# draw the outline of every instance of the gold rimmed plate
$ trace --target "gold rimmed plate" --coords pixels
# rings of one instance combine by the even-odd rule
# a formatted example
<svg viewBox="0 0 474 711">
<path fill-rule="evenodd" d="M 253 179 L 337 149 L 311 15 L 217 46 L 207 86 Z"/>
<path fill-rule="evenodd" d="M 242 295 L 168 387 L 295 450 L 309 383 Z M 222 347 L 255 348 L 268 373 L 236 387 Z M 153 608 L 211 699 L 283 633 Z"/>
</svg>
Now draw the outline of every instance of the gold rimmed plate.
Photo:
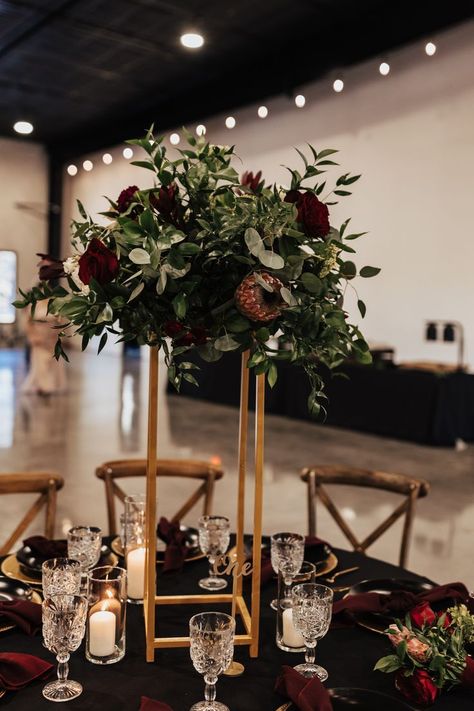
<svg viewBox="0 0 474 711">
<path fill-rule="evenodd" d="M 316 577 L 326 575 L 334 570 L 338 565 L 338 560 L 335 554 L 331 551 L 327 558 L 321 562 L 316 562 Z"/>
<path fill-rule="evenodd" d="M 2 573 L 9 578 L 23 582 L 41 588 L 41 579 L 36 576 L 28 575 L 25 568 L 22 567 L 18 561 L 15 554 L 11 554 L 4 559 L 0 567 Z M 118 557 L 114 552 L 109 550 L 108 554 L 100 562 L 101 565 L 110 565 L 114 567 L 118 565 Z"/>
<path fill-rule="evenodd" d="M 5 600 L 9 601 L 14 600 L 22 600 L 32 602 L 36 604 L 42 604 L 42 599 L 41 595 L 27 584 L 23 582 L 5 577 L 0 576 L 0 601 Z M 0 622 L 0 633 L 1 633 L 14 629 L 15 625 L 9 622 L 4 624 Z"/>
</svg>

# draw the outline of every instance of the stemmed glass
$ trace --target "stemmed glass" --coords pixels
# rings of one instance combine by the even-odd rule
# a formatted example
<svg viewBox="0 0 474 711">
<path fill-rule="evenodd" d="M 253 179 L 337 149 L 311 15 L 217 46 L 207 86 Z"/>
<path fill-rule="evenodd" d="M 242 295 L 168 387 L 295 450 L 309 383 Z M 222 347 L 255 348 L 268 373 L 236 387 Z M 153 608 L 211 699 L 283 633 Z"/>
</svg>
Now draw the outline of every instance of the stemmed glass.
<svg viewBox="0 0 474 711">
<path fill-rule="evenodd" d="M 332 617 L 333 591 L 326 586 L 313 583 L 304 583 L 294 587 L 292 591 L 293 625 L 301 634 L 306 644 L 305 662 L 293 667 L 305 677 L 317 676 L 322 682 L 328 678 L 328 671 L 315 663 L 315 650 L 318 640 L 322 638 L 327 634 Z"/>
<path fill-rule="evenodd" d="M 213 568 L 215 561 L 226 553 L 230 539 L 230 523 L 228 517 L 207 515 L 199 518 L 199 544 L 202 551 L 208 558 L 210 567 L 209 573 L 209 577 L 200 580 L 199 585 L 201 588 L 212 591 L 221 590 L 227 586 L 227 581 L 215 574 Z"/>
<path fill-rule="evenodd" d="M 99 527 L 77 526 L 70 529 L 67 534 L 68 552 L 68 556 L 79 561 L 81 565 L 82 572 L 85 573 L 96 566 L 100 558 L 102 542 L 102 531 Z"/>
<path fill-rule="evenodd" d="M 228 668 L 232 661 L 234 648 L 235 620 L 227 614 L 218 612 L 204 612 L 193 616 L 190 621 L 190 655 L 195 669 L 204 676 L 205 684 L 205 701 L 198 702 L 191 707 L 190 711 L 230 711 L 226 705 L 216 701 L 216 684 L 218 676 Z"/>
<path fill-rule="evenodd" d="M 81 591 L 81 566 L 79 561 L 71 558 L 52 558 L 42 563 L 42 582 L 43 594 L 46 599 L 56 595 L 79 595 Z"/>
<path fill-rule="evenodd" d="M 50 701 L 59 702 L 68 701 L 77 697 L 82 693 L 82 684 L 68 679 L 68 661 L 70 657 L 69 653 L 75 651 L 79 646 L 84 636 L 87 610 L 87 601 L 84 597 L 69 595 L 57 595 L 46 599 L 42 602 L 43 636 L 46 647 L 55 654 L 58 663 L 57 672 L 57 680 L 49 683 L 43 688 L 43 696 Z"/>
<path fill-rule="evenodd" d="M 293 577 L 300 571 L 304 557 L 304 550 L 305 540 L 303 536 L 299 534 L 288 532 L 275 533 L 271 538 L 271 561 L 273 569 L 276 573 L 280 572 L 282 576 L 285 586 L 284 597 L 288 599 L 288 605 L 291 595 L 291 585 Z M 276 601 L 272 601 L 272 608 L 276 609 L 273 604 Z"/>
</svg>

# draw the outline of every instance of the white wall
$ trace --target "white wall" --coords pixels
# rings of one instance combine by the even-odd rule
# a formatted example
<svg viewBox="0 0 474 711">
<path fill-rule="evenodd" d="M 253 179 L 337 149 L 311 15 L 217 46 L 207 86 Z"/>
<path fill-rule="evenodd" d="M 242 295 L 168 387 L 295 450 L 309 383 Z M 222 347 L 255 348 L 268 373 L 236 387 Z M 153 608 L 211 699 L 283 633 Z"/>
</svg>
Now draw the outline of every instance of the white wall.
<svg viewBox="0 0 474 711">
<path fill-rule="evenodd" d="M 18 285 L 25 289 L 31 287 L 37 279 L 37 268 L 38 258 L 35 253 L 47 251 L 47 195 L 48 183 L 47 162 L 44 150 L 40 145 L 27 141 L 0 138 L 0 249 L 8 249 L 16 251 L 18 255 Z"/>
<path fill-rule="evenodd" d="M 224 115 L 205 120 L 208 138 L 215 143 L 235 143 L 244 169 L 262 170 L 267 181 L 286 181 L 285 172 L 279 165 L 299 162 L 292 145 L 303 149 L 306 141 L 318 147 L 340 148 L 340 162 L 345 171 L 364 173 L 353 195 L 331 211 L 336 224 L 351 215 L 356 231 L 370 230 L 370 234 L 357 242 L 359 266 L 369 264 L 383 267 L 378 279 L 358 280 L 355 286 L 369 307 L 362 329 L 372 341 L 394 344 L 399 359 L 455 360 L 455 345 L 426 343 L 423 338 L 425 319 L 458 319 L 466 328 L 467 359 L 474 368 L 473 282 L 474 246 L 473 178 L 474 150 L 474 22 L 434 38 L 439 49 L 434 57 L 425 56 L 423 41 L 387 57 L 392 67 L 389 77 L 381 77 L 375 60 L 345 72 L 346 89 L 339 95 L 330 89 L 334 76 L 302 89 L 308 100 L 305 109 L 297 109 L 287 97 L 266 102 L 270 112 L 265 121 L 256 117 L 256 106 L 236 110 L 237 127 L 231 131 L 224 127 Z M 78 176 L 66 179 L 66 195 L 70 201 L 67 219 L 73 212 L 72 199 L 78 196 L 92 213 L 107 207 L 101 195 L 116 197 L 122 188 L 132 184 L 148 187 L 151 173 L 128 165 L 121 155 L 123 146 L 111 151 L 115 159 L 111 166 L 102 165 L 99 156 L 91 156 L 95 169 L 89 174 L 80 169 Z M 348 305 L 355 319 L 353 296 L 349 292 Z"/>
</svg>

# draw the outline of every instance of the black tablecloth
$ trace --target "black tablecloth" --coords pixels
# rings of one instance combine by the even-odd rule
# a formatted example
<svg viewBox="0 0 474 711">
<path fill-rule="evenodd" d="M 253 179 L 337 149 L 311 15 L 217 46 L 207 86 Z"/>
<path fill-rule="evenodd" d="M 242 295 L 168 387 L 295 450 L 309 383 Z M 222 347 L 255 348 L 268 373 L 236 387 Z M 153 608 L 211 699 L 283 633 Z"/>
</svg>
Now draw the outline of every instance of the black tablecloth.
<svg viewBox="0 0 474 711">
<path fill-rule="evenodd" d="M 108 666 L 97 666 L 85 661 L 83 647 L 71 655 L 70 677 L 83 683 L 84 691 L 79 698 L 67 703 L 67 709 L 111 711 L 138 711 L 141 694 L 169 703 L 175 711 L 187 711 L 193 703 L 203 698 L 203 680 L 193 669 L 188 649 L 172 649 L 157 651 L 155 663 L 145 663 L 143 618 L 140 607 L 128 605 L 127 654 L 121 662 Z M 268 605 L 275 594 L 275 586 L 272 581 L 262 589 L 261 643 L 259 658 L 250 660 L 247 647 L 236 647 L 235 658 L 243 662 L 246 668 L 244 675 L 236 678 L 220 677 L 217 687 L 218 697 L 234 711 L 273 711 L 284 701 L 272 690 L 282 664 L 294 665 L 302 660 L 303 655 L 282 652 L 275 645 L 275 614 Z M 375 662 L 389 651 L 389 644 L 383 636 L 357 627 L 331 630 L 317 647 L 317 659 L 329 672 L 328 687 L 349 686 L 379 690 L 394 696 L 393 676 L 372 671 Z M 354 553 L 336 551 L 341 569 L 359 564 L 360 570 L 341 579 L 347 585 L 368 578 L 392 577 L 415 579 L 420 577 L 389 564 Z M 206 562 L 187 563 L 184 574 L 159 575 L 159 589 L 163 594 L 198 592 L 197 580 L 207 572 Z M 52 705 L 41 696 L 43 681 L 15 693 L 10 693 L 0 701 L 6 708 L 21 711 L 51 709 Z M 28 652 L 53 662 L 53 656 L 43 647 L 40 636 L 32 638 L 15 631 L 0 635 L 0 651 Z M 166 634 L 170 629 L 167 623 L 172 620 L 172 634 L 178 634 L 187 629 L 187 620 L 197 609 L 184 606 L 158 609 L 162 620 L 160 634 Z M 461 690 L 456 690 L 438 699 L 432 711 L 473 711 L 474 697 Z"/>
</svg>

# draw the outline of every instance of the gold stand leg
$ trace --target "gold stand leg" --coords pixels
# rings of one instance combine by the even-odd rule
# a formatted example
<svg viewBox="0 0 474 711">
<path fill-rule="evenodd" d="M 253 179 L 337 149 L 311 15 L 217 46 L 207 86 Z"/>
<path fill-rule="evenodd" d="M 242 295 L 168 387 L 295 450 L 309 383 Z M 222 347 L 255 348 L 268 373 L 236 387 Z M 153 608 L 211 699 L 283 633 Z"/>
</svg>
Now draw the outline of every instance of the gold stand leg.
<svg viewBox="0 0 474 711">
<path fill-rule="evenodd" d="M 156 571 L 156 488 L 158 400 L 159 356 L 158 347 L 150 347 L 149 377 L 148 426 L 147 455 L 146 500 L 146 536 L 145 591 L 144 608 L 146 632 L 146 659 L 148 663 L 154 661 L 155 619 Z"/>
<path fill-rule="evenodd" d="M 251 602 L 251 631 L 252 641 L 250 647 L 250 657 L 258 657 L 259 635 L 260 602 L 261 568 L 262 517 L 263 505 L 263 476 L 264 454 L 264 423 L 265 401 L 265 374 L 260 374 L 256 378 L 255 438 L 255 479 L 254 502 L 253 559 L 252 589 Z"/>
<path fill-rule="evenodd" d="M 249 358 L 249 351 L 245 351 L 242 355 L 241 364 L 241 381 L 240 402 L 239 425 L 238 480 L 237 530 L 237 538 L 236 542 L 237 552 L 237 559 L 240 570 L 244 562 L 244 549 L 245 511 L 245 492 L 247 461 L 248 412 L 249 386 L 249 370 L 247 366 Z M 237 594 L 241 596 L 243 580 L 240 575 L 237 585 Z"/>
</svg>

